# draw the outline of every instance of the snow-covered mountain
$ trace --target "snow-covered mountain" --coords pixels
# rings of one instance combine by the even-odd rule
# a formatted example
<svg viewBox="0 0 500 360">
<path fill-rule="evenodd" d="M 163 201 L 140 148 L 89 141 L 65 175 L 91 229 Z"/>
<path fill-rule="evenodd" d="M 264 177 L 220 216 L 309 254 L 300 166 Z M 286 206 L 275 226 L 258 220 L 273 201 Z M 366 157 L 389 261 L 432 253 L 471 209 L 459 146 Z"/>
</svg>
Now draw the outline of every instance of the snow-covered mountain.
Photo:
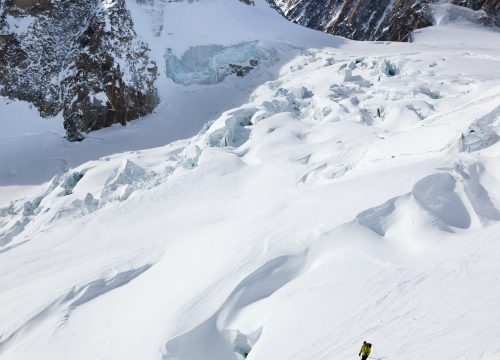
<svg viewBox="0 0 500 360">
<path fill-rule="evenodd" d="M 151 53 L 151 43 L 147 41 L 150 33 L 144 34 L 131 13 L 129 9 L 139 6 L 159 12 L 150 15 L 157 27 L 153 32 L 167 44 L 172 40 L 162 35 L 165 0 L 138 0 L 134 1 L 118 0 L 96 0 L 81 2 L 18 0 L 9 0 L 0 4 L 0 95 L 34 104 L 42 117 L 52 117 L 62 112 L 67 138 L 71 141 L 82 140 L 87 132 L 136 119 L 152 112 L 158 104 L 159 98 L 156 80 L 163 72 L 158 66 L 168 54 L 155 58 Z M 434 2 L 417 0 L 407 1 L 357 1 L 266 0 L 269 5 L 293 21 L 314 29 L 359 40 L 407 40 L 413 30 L 433 25 Z M 456 4 L 476 10 L 477 21 L 491 25 L 500 23 L 498 16 L 500 5 L 497 0 L 455 1 Z M 242 59 L 232 58 L 233 64 L 224 64 L 225 68 L 217 70 L 229 74 L 245 75 L 252 65 Z M 250 14 L 254 1 L 239 0 L 249 6 L 246 11 Z"/>
<path fill-rule="evenodd" d="M 288 22 L 265 0 L 256 0 L 252 6 L 240 1 L 214 0 L 187 1 L 127 0 L 123 3 L 133 27 L 135 43 L 145 44 L 148 61 L 156 66 L 154 86 L 158 104 L 154 112 L 136 121 L 91 132 L 82 142 L 66 142 L 63 115 L 43 119 L 30 103 L 0 98 L 0 359 L 11 360 L 155 360 L 243 360 L 289 359 L 308 360 L 355 358 L 363 339 L 373 343 L 373 358 L 416 360 L 446 358 L 493 360 L 499 358 L 500 246 L 500 31 L 477 24 L 476 12 L 443 3 L 433 14 L 436 25 L 413 33 L 413 43 L 356 42 L 314 31 Z M 104 0 L 96 10 L 105 12 L 121 3 Z"/>
<path fill-rule="evenodd" d="M 311 28 L 357 40 L 382 40 L 405 41 L 409 40 L 412 31 L 425 27 L 430 26 L 434 23 L 433 18 L 434 7 L 448 3 L 465 7 L 478 12 L 474 15 L 481 22 L 490 26 L 495 25 L 500 26 L 500 2 L 496 0 L 452 0 L 448 1 L 434 0 L 275 0 L 276 4 L 291 21 Z"/>
</svg>

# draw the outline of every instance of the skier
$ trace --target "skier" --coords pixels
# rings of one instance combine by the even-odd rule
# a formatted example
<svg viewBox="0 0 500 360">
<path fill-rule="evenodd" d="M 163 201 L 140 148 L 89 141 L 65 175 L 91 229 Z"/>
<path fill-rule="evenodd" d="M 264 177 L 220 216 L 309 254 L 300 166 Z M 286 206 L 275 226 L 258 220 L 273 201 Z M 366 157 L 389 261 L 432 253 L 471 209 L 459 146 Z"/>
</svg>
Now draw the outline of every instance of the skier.
<svg viewBox="0 0 500 360">
<path fill-rule="evenodd" d="M 371 352 L 371 350 L 372 344 L 368 343 L 365 341 L 364 341 L 359 353 L 359 356 L 363 356 L 361 358 L 361 360 L 366 360 L 369 356 Z"/>
</svg>

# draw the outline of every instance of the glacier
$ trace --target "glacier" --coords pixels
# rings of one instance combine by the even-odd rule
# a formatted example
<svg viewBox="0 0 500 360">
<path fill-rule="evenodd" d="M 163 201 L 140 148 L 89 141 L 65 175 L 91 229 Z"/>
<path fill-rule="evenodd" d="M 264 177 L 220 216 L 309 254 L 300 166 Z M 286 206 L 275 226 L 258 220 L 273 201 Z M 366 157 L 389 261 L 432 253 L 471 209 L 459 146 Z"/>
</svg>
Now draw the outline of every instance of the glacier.
<svg viewBox="0 0 500 360">
<path fill-rule="evenodd" d="M 131 360 L 142 359 L 175 360 L 354 359 L 363 340 L 372 342 L 374 358 L 418 360 L 449 357 L 474 360 L 496 360 L 500 355 L 499 266 L 500 176 L 499 107 L 500 99 L 500 32 L 468 20 L 447 21 L 413 33 L 414 43 L 348 41 L 287 23 L 265 0 L 255 0 L 255 6 L 221 0 L 177 1 L 126 1 L 136 27 L 158 65 L 158 95 L 161 102 L 154 113 L 132 123 L 95 131 L 80 143 L 65 142 L 61 116 L 43 120 L 28 104 L 0 98 L 0 359 L 5 360 Z M 257 66 L 242 77 L 226 72 L 230 65 L 248 66 L 259 57 Z M 219 66 L 224 68 L 222 79 L 215 74 Z"/>
<path fill-rule="evenodd" d="M 270 66 L 274 64 L 278 61 L 278 56 L 276 51 L 272 48 L 267 48 L 261 45 L 257 42 L 248 42 L 226 47 L 219 45 L 207 45 L 190 48 L 178 59 L 169 49 L 165 55 L 166 69 L 166 75 L 176 83 L 186 85 L 198 84 L 199 85 L 210 85 L 222 82 L 226 77 L 232 73 L 242 77 L 259 65 Z"/>
</svg>

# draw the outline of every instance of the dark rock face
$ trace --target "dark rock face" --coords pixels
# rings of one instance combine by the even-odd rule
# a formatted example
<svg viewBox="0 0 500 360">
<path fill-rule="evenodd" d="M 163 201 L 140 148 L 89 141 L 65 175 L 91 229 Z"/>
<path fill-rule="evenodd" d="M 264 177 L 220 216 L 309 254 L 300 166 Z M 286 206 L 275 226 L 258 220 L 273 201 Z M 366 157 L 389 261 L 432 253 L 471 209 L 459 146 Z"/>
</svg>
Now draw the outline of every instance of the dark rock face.
<svg viewBox="0 0 500 360">
<path fill-rule="evenodd" d="M 357 40 L 380 40 L 409 41 L 411 32 L 417 29 L 432 25 L 432 19 L 430 5 L 436 2 L 436 0 L 275 0 L 276 5 L 282 9 L 286 17 L 292 21 L 314 29 Z M 486 14 L 484 22 L 496 23 L 498 19 L 497 15 L 500 11 L 500 0 L 453 0 L 456 5 L 465 6 L 475 10 L 484 10 Z"/>
<path fill-rule="evenodd" d="M 354 3 L 345 2 L 339 11 L 338 18 L 345 20 L 335 22 L 325 30 L 330 33 L 343 34 L 347 37 L 357 40 L 371 39 L 375 40 L 388 39 L 398 41 L 405 41 L 409 40 L 409 35 L 413 30 L 427 26 L 432 25 L 431 16 L 423 5 L 421 1 L 417 0 L 361 0 Z"/>
<path fill-rule="evenodd" d="M 156 91 L 154 85 L 157 76 L 155 63 L 149 60 L 149 50 L 146 44 L 137 39 L 130 16 L 126 9 L 124 0 L 109 1 L 105 0 L 6 0 L 0 10 L 0 95 L 33 103 L 44 117 L 53 116 L 62 111 L 68 140 L 82 140 L 84 133 L 117 123 L 124 123 L 151 112 L 157 104 Z"/>
</svg>

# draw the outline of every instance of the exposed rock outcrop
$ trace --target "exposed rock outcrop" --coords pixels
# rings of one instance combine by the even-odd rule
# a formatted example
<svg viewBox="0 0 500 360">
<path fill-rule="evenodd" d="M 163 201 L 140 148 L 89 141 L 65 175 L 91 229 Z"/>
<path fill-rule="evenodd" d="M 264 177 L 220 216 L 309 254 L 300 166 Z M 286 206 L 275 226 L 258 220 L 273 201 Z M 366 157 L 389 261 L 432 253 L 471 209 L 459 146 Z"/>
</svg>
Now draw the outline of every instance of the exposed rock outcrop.
<svg viewBox="0 0 500 360">
<path fill-rule="evenodd" d="M 431 10 L 431 5 L 437 2 L 436 0 L 275 0 L 276 5 L 281 8 L 287 18 L 292 21 L 311 28 L 357 40 L 380 40 L 409 41 L 411 32 L 417 29 L 432 25 L 433 21 Z M 483 23 L 488 24 L 499 24 L 498 14 L 500 10 L 500 0 L 453 0 L 454 4 L 470 8 L 474 10 L 484 10 Z"/>
<path fill-rule="evenodd" d="M 124 0 L 89 0 L 85 1 L 71 0 L 6 0 L 0 10 L 0 95 L 33 103 L 44 117 L 54 116 L 62 110 L 68 140 L 81 140 L 86 132 L 119 123 L 124 123 L 151 112 L 158 103 L 154 83 L 157 76 L 155 63 L 150 60 L 149 47 L 137 38 L 130 15 L 126 9 Z"/>
</svg>

